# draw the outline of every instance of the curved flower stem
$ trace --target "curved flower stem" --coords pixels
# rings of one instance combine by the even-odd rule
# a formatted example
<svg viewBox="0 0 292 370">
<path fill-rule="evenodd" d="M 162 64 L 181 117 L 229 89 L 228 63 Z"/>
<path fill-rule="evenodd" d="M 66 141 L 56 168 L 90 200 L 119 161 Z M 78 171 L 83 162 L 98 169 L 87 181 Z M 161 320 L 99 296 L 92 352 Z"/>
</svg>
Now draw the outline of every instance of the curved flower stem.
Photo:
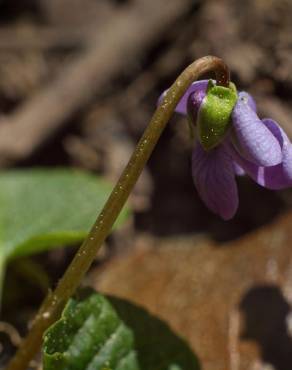
<svg viewBox="0 0 292 370">
<path fill-rule="evenodd" d="M 126 201 L 156 144 L 162 132 L 172 115 L 177 104 L 192 82 L 196 80 L 201 75 L 211 71 L 215 72 L 217 83 L 224 86 L 229 86 L 229 70 L 222 60 L 213 56 L 206 56 L 194 62 L 184 70 L 167 92 L 162 102 L 156 110 L 150 122 L 132 155 L 129 162 L 117 183 L 103 209 L 98 217 L 89 234 L 79 249 L 54 291 L 49 293 L 42 305 L 37 315 L 27 336 L 23 341 L 15 356 L 8 365 L 7 370 L 17 370 L 26 369 L 30 361 L 38 351 L 42 340 L 42 336 L 44 332 L 51 324 L 57 320 L 68 299 L 72 296 L 96 256 L 97 252 L 110 232 L 115 221 Z"/>
</svg>

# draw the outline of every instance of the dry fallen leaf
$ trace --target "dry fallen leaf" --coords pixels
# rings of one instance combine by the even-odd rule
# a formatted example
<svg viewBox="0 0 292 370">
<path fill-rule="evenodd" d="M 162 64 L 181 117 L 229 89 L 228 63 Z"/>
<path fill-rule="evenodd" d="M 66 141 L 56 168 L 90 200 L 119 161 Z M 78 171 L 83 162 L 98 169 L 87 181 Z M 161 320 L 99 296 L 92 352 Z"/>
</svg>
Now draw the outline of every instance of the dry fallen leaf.
<svg viewBox="0 0 292 370">
<path fill-rule="evenodd" d="M 93 284 L 98 290 L 128 299 L 147 308 L 153 313 L 168 322 L 173 329 L 187 339 L 201 361 L 203 368 L 207 370 L 219 370 L 223 369 L 240 370 L 274 367 L 279 370 L 283 370 L 292 365 L 292 342 L 288 330 L 290 306 L 288 301 L 292 302 L 292 261 L 291 257 L 292 227 L 292 213 L 288 213 L 271 224 L 237 241 L 220 245 L 208 240 L 194 236 L 164 239 L 151 239 L 144 237 L 137 241 L 132 253 L 109 262 L 103 271 L 97 270 L 93 275 Z"/>
</svg>

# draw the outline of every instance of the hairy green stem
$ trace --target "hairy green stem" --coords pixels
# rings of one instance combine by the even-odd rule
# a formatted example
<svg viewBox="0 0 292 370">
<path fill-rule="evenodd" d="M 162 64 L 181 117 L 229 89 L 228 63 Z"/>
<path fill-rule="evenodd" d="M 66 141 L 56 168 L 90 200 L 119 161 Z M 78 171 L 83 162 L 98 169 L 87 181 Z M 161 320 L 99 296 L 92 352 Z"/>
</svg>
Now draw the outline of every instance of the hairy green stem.
<svg viewBox="0 0 292 370">
<path fill-rule="evenodd" d="M 42 305 L 27 336 L 23 341 L 15 356 L 8 365 L 7 370 L 17 370 L 26 369 L 30 361 L 38 351 L 41 344 L 43 333 L 51 324 L 57 320 L 68 299 L 72 296 L 96 256 L 97 252 L 110 232 L 113 225 L 151 154 L 162 132 L 172 115 L 177 104 L 192 82 L 196 80 L 202 74 L 213 71 L 215 73 L 217 84 L 224 86 L 229 86 L 229 72 L 227 67 L 221 59 L 211 56 L 206 56 L 194 62 L 184 70 L 167 92 L 162 102 L 156 110 L 150 122 L 132 155 L 127 166 L 118 181 L 104 207 L 92 228 L 88 236 L 79 249 L 54 291 L 49 293 Z"/>
<path fill-rule="evenodd" d="M 0 255 L 0 311 L 1 313 L 2 305 L 2 292 L 4 283 L 5 271 L 6 266 L 5 265 L 6 260 L 4 256 L 1 253 Z"/>
</svg>

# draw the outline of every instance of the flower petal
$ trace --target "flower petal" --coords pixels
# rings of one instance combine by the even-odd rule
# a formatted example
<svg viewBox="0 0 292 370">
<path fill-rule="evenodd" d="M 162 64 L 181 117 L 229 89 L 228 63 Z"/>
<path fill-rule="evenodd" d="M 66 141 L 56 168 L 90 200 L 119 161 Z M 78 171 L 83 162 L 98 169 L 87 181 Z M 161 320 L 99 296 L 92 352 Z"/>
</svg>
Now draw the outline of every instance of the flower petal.
<svg viewBox="0 0 292 370">
<path fill-rule="evenodd" d="M 254 181 L 260 185 L 269 189 L 276 190 L 287 188 L 292 186 L 292 179 L 290 169 L 291 171 L 292 153 L 292 146 L 291 144 L 288 146 L 286 154 L 284 156 L 283 162 L 277 165 L 268 167 L 259 166 L 247 160 L 239 154 L 232 144 L 229 144 L 229 146 L 224 146 L 233 159 Z"/>
<path fill-rule="evenodd" d="M 198 90 L 190 94 L 187 101 L 187 112 L 189 119 L 190 117 L 192 121 L 195 125 L 196 124 L 197 118 L 199 111 L 204 99 L 206 96 L 206 92 L 202 90 Z"/>
<path fill-rule="evenodd" d="M 279 164 L 282 159 L 282 152 L 278 141 L 272 133 L 262 122 L 254 111 L 249 107 L 248 100 L 244 97 L 238 98 L 238 100 L 233 110 L 232 115 L 233 126 L 235 134 L 235 145 L 239 151 L 245 158 L 259 166 L 273 166 Z"/>
<path fill-rule="evenodd" d="M 191 84 L 179 102 L 175 110 L 176 112 L 181 114 L 183 115 L 187 115 L 187 104 L 189 96 L 195 92 L 196 92 L 200 91 L 205 92 L 207 88 L 209 80 L 200 80 Z M 167 90 L 163 92 L 163 94 L 159 97 L 158 104 L 160 104 L 161 103 L 163 99 L 166 94 Z"/>
<path fill-rule="evenodd" d="M 281 168 L 282 174 L 286 179 L 286 183 L 291 185 L 287 185 L 287 186 L 291 186 L 292 182 L 292 145 L 288 137 L 284 131 L 278 124 L 278 123 L 271 119 L 263 119 L 263 122 L 265 125 L 273 134 L 277 139 L 281 147 L 282 151 L 282 159 Z M 266 170 L 266 178 L 270 172 L 271 171 Z"/>
<path fill-rule="evenodd" d="M 283 147 L 287 145 L 290 141 L 288 137 L 284 131 L 277 122 L 269 118 L 266 118 L 262 120 L 263 123 L 277 139 L 283 151 Z"/>
<path fill-rule="evenodd" d="M 233 162 L 233 165 L 235 174 L 238 176 L 244 176 L 245 174 L 245 172 L 243 168 L 238 165 L 239 164 L 234 161 Z"/>
<path fill-rule="evenodd" d="M 225 220 L 231 219 L 234 215 L 238 207 L 238 198 L 237 187 L 235 179 L 235 174 L 232 160 L 230 156 L 221 145 L 209 151 L 204 151 L 200 143 L 197 142 L 192 154 L 192 174 L 195 185 L 200 196 L 203 201 L 210 210 L 219 215 Z"/>
<path fill-rule="evenodd" d="M 238 95 L 239 99 L 243 99 L 247 101 L 247 103 L 254 112 L 258 111 L 257 110 L 256 103 L 252 96 L 248 93 L 244 91 L 240 91 Z"/>
</svg>

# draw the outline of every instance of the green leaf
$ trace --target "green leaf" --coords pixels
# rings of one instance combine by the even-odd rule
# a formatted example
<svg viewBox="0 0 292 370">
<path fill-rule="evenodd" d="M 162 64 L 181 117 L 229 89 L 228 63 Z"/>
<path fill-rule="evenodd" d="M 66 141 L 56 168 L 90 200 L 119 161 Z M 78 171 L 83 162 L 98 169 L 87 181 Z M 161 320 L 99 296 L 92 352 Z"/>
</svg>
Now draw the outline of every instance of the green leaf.
<svg viewBox="0 0 292 370">
<path fill-rule="evenodd" d="M 88 288 L 79 292 L 80 296 L 69 301 L 63 312 L 61 319 L 51 326 L 44 335 L 43 354 L 43 362 L 44 370 L 199 370 L 200 366 L 196 357 L 192 352 L 187 343 L 173 332 L 166 323 L 151 315 L 144 309 L 124 300 L 112 296 L 104 297 Z"/>
<path fill-rule="evenodd" d="M 200 108 L 198 116 L 198 137 L 204 149 L 209 150 L 213 148 L 219 144 L 225 136 L 230 126 L 232 110 L 237 100 L 237 95 L 235 85 L 231 83 L 229 88 L 214 85 L 211 79 L 209 83 L 206 95 Z"/>
<path fill-rule="evenodd" d="M 19 170 L 0 173 L 0 255 L 7 259 L 39 252 L 55 246 L 80 242 L 84 239 L 111 191 L 112 186 L 99 177 L 76 170 L 56 169 L 52 170 L 42 169 L 34 169 L 30 170 Z M 117 225 L 124 221 L 128 214 L 128 210 L 124 209 L 118 220 Z"/>
<path fill-rule="evenodd" d="M 53 247 L 81 242 L 86 236 L 111 191 L 112 186 L 101 178 L 78 170 L 60 169 L 28 169 L 24 170 L 13 170 L 0 173 L 0 300 L 2 281 L 6 263 L 10 259 L 43 251 Z M 116 223 L 116 226 L 121 224 L 127 217 L 129 213 L 125 207 Z"/>
<path fill-rule="evenodd" d="M 70 299 L 63 312 L 61 319 L 51 326 L 44 335 L 43 354 L 43 370 L 140 370 L 134 348 L 134 337 L 132 332 L 120 319 L 116 312 L 106 298 L 101 295 L 90 290 L 86 290 L 81 292 L 79 297 Z"/>
<path fill-rule="evenodd" d="M 133 330 L 134 334 L 139 363 L 141 370 L 200 370 L 199 361 L 188 345 L 186 341 L 173 332 L 167 324 L 158 318 L 152 315 L 143 308 L 125 300 L 111 296 L 107 297 L 125 324 Z M 178 311 L 178 315 L 184 313 Z"/>
</svg>

